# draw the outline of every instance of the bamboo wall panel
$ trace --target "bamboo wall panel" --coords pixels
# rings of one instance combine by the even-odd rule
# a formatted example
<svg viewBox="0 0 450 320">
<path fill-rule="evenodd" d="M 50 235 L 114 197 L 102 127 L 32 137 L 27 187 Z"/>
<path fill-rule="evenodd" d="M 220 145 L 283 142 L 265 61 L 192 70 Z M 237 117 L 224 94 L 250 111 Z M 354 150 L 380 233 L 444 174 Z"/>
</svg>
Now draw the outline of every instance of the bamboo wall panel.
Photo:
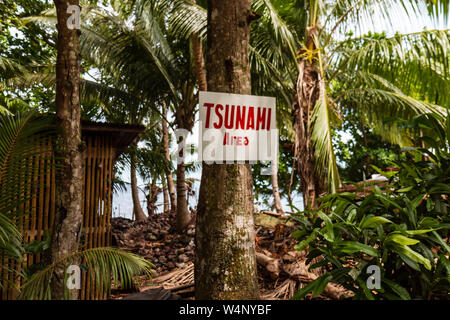
<svg viewBox="0 0 450 320">
<path fill-rule="evenodd" d="M 114 160 L 114 149 L 111 135 L 88 135 L 83 137 L 86 144 L 83 185 L 83 202 L 82 206 L 83 218 L 80 251 L 89 248 L 110 246 L 111 240 L 112 188 Z M 38 152 L 34 153 L 32 157 L 28 157 L 25 165 L 33 173 L 25 185 L 17 188 L 19 193 L 24 193 L 28 200 L 17 209 L 26 213 L 18 218 L 17 223 L 26 243 L 45 240 L 53 225 L 55 216 L 55 170 L 50 141 L 46 141 L 37 146 Z M 23 279 L 17 276 L 16 272 L 22 272 L 41 263 L 42 259 L 41 254 L 34 255 L 30 254 L 25 255 L 22 264 L 6 259 L 4 255 L 0 253 L 0 258 L 9 268 L 0 270 L 0 281 L 3 286 L 0 291 L 0 300 L 15 299 L 18 293 L 11 284 L 18 286 L 23 285 Z M 81 300 L 100 299 L 106 298 L 106 294 L 102 294 L 103 290 L 97 287 L 96 282 L 86 276 L 86 272 L 82 270 L 82 283 L 80 294 Z"/>
</svg>

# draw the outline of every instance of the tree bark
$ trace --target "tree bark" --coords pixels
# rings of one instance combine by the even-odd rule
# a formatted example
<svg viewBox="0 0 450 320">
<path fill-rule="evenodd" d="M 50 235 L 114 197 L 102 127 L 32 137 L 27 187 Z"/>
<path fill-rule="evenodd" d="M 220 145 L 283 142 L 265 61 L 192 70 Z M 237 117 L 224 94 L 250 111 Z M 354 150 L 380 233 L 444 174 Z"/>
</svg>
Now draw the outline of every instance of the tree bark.
<svg viewBox="0 0 450 320">
<path fill-rule="evenodd" d="M 295 166 L 296 160 L 295 155 L 293 161 L 292 165 L 292 169 L 290 179 L 289 187 L 288 191 L 287 196 L 288 203 L 291 209 L 293 208 L 292 191 L 293 181 L 295 169 Z"/>
<path fill-rule="evenodd" d="M 200 40 L 196 34 L 195 33 L 192 37 L 192 43 L 195 60 L 196 75 L 199 88 L 200 91 L 207 91 L 207 87 L 206 74 L 204 67 L 204 60 L 203 53 L 202 44 Z"/>
<path fill-rule="evenodd" d="M 204 60 L 202 43 L 197 34 L 194 34 L 191 39 L 194 54 L 196 74 L 198 86 L 200 91 L 207 91 L 207 85 L 205 65 Z M 197 0 L 191 0 L 195 5 L 196 1 Z"/>
<path fill-rule="evenodd" d="M 167 117 L 167 107 L 164 101 L 163 103 L 163 117 L 162 122 L 163 140 L 163 144 L 165 157 L 168 162 L 172 161 L 170 158 L 169 145 L 169 135 L 167 123 L 166 119 Z M 171 210 L 172 212 L 176 212 L 176 192 L 172 174 L 172 171 L 168 165 L 165 170 L 168 189 L 170 198 Z"/>
<path fill-rule="evenodd" d="M 186 147 L 185 143 L 186 136 L 182 134 L 177 137 L 179 146 L 185 145 L 178 151 L 177 172 L 177 200 L 176 223 L 176 228 L 178 232 L 182 232 L 187 226 L 191 219 L 187 201 L 185 175 L 185 152 L 184 147 Z M 194 83 L 188 82 L 183 85 L 183 100 L 176 110 L 176 120 L 177 128 L 181 131 L 185 131 L 186 134 L 192 130 L 194 123 L 195 105 L 193 92 L 195 87 Z"/>
<path fill-rule="evenodd" d="M 139 191 L 137 186 L 136 167 L 136 156 L 134 152 L 132 150 L 131 154 L 130 169 L 131 189 L 132 193 L 133 209 L 134 215 L 136 219 L 136 221 L 143 221 L 147 220 L 147 218 L 144 212 L 140 203 L 139 196 Z"/>
<path fill-rule="evenodd" d="M 279 191 L 278 178 L 277 169 L 277 165 L 275 164 L 276 165 L 272 165 L 272 172 L 271 177 L 272 187 L 272 191 L 274 198 L 274 202 L 275 208 L 277 213 L 282 214 L 284 213 L 282 207 L 281 203 L 281 199 Z"/>
<path fill-rule="evenodd" d="M 185 172 L 185 165 L 183 160 L 177 166 L 177 178 L 176 182 L 177 188 L 177 205 L 176 224 L 176 228 L 178 232 L 182 232 L 188 225 L 190 221 L 190 214 L 188 210 L 187 197 L 186 191 Z M 185 156 L 181 155 L 179 156 L 183 158 Z"/>
<path fill-rule="evenodd" d="M 163 186 L 163 203 L 164 201 L 163 208 L 163 213 L 168 213 L 170 209 L 169 199 L 169 195 L 167 185 L 165 176 L 161 176 L 161 178 Z"/>
<path fill-rule="evenodd" d="M 255 236 L 253 216 L 253 198 L 251 164 L 214 164 L 208 165 L 204 163 L 203 168 L 196 222 L 195 281 L 195 291 L 196 299 L 259 299 L 255 250 Z M 250 24 L 253 17 L 250 7 L 250 0 L 234 0 L 230 1 L 208 0 L 208 21 L 207 86 L 210 91 L 246 94 L 251 94 L 250 69 L 248 51 Z"/>
<path fill-rule="evenodd" d="M 315 64 L 314 59 L 309 60 L 301 58 L 299 62 L 299 73 L 296 90 L 297 92 L 293 105 L 293 111 L 295 138 L 295 156 L 297 160 L 297 167 L 304 199 L 304 207 L 312 209 L 317 208 L 317 203 L 316 199 L 322 191 L 321 182 L 315 171 L 315 165 L 314 150 L 311 144 L 311 133 L 310 129 L 312 112 L 320 96 L 320 75 Z M 314 43 L 311 32 L 316 32 L 316 28 L 307 28 L 307 47 L 315 49 Z"/>
<path fill-rule="evenodd" d="M 161 191 L 161 189 L 157 186 L 154 179 L 152 183 L 147 186 L 148 190 L 148 193 L 146 197 L 147 201 L 147 212 L 148 216 L 154 215 L 156 213 L 157 209 L 156 203 L 157 201 L 158 196 Z"/>
<path fill-rule="evenodd" d="M 81 112 L 80 101 L 80 76 L 81 70 L 79 37 L 81 31 L 68 29 L 67 22 L 70 15 L 66 12 L 69 5 L 79 5 L 79 0 L 55 0 L 58 36 L 56 74 L 56 113 L 60 134 L 56 143 L 56 148 L 55 152 L 60 166 L 56 173 L 56 208 L 49 259 L 53 263 L 77 251 L 81 233 L 82 218 L 82 196 L 83 164 L 80 116 Z M 51 284 L 52 299 L 65 299 L 65 276 L 66 270 L 62 265 L 55 269 Z M 77 291 L 73 289 L 68 297 L 72 299 L 77 299 Z"/>
</svg>

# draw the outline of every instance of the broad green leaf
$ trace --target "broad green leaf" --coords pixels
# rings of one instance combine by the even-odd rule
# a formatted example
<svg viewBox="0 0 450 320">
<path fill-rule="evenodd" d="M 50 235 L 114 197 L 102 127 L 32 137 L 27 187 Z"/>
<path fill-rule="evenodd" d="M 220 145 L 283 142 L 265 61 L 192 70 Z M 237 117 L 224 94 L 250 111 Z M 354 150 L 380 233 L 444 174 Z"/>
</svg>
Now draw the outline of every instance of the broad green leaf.
<svg viewBox="0 0 450 320">
<path fill-rule="evenodd" d="M 379 251 L 374 248 L 368 245 L 363 244 L 359 242 L 353 241 L 341 241 L 343 242 L 338 242 L 337 244 L 342 247 L 341 251 L 347 253 L 354 253 L 360 251 L 374 257 L 378 257 L 379 255 Z"/>
<path fill-rule="evenodd" d="M 420 241 L 415 239 L 409 238 L 400 234 L 396 233 L 392 233 L 394 234 L 391 234 L 386 238 L 385 243 L 388 244 L 389 242 L 393 242 L 397 243 L 401 245 L 414 245 L 420 242 Z"/>
<path fill-rule="evenodd" d="M 307 238 L 296 245 L 295 245 L 294 249 L 301 252 L 302 251 L 313 241 L 315 240 L 317 235 L 318 229 L 314 229 L 310 235 Z"/>
<path fill-rule="evenodd" d="M 447 277 L 446 277 L 448 282 L 450 283 L 450 262 L 448 258 L 444 255 L 443 254 L 439 255 L 439 260 L 443 265 L 446 271 Z"/>
<path fill-rule="evenodd" d="M 384 283 L 390 287 L 402 300 L 411 300 L 411 297 L 407 290 L 403 287 L 396 283 L 388 279 L 384 278 L 382 278 L 382 283 Z"/>
<path fill-rule="evenodd" d="M 404 233 L 411 236 L 423 234 L 431 232 L 435 230 L 438 230 L 436 229 L 425 229 L 421 230 L 407 230 L 401 231 Z"/>
<path fill-rule="evenodd" d="M 320 282 L 322 282 L 324 278 L 328 277 L 330 275 L 325 274 L 314 280 L 304 287 L 299 290 L 291 299 L 294 300 L 299 300 L 305 297 L 308 293 L 312 292 L 316 289 Z"/>
<path fill-rule="evenodd" d="M 330 282 L 333 277 L 329 274 L 325 274 L 324 276 L 317 278 L 321 280 L 317 282 L 316 285 L 313 290 L 313 297 L 315 297 L 321 294 L 325 288 L 328 283 Z"/>
<path fill-rule="evenodd" d="M 430 217 L 424 217 L 424 218 L 420 220 L 418 226 L 422 228 L 431 227 L 439 225 L 439 221 L 437 219 Z"/>
<path fill-rule="evenodd" d="M 401 253 L 405 255 L 409 258 L 418 263 L 422 264 L 427 270 L 431 270 L 431 262 L 420 254 L 413 250 L 408 246 L 404 245 L 394 244 L 392 247 L 395 252 Z"/>
<path fill-rule="evenodd" d="M 365 296 L 368 300 L 375 300 L 375 298 L 369 289 L 368 289 L 365 281 L 362 280 L 364 279 L 358 278 L 357 281 L 359 285 L 360 288 L 362 289 Z"/>
<path fill-rule="evenodd" d="M 432 233 L 437 241 L 438 241 L 447 252 L 450 253 L 450 247 L 446 244 L 442 238 L 436 231 L 432 231 Z"/>
<path fill-rule="evenodd" d="M 370 228 L 374 228 L 381 224 L 388 223 L 392 223 L 392 221 L 386 218 L 379 216 L 375 216 L 377 217 L 371 217 L 365 220 L 364 221 L 360 227 L 362 229 Z"/>
<path fill-rule="evenodd" d="M 324 235 L 325 239 L 328 241 L 333 242 L 334 240 L 334 235 L 333 224 L 331 220 L 327 215 L 320 211 L 319 210 L 318 215 L 323 221 L 324 221 L 326 225 L 325 226 L 326 232 Z"/>
<path fill-rule="evenodd" d="M 450 194 L 450 187 L 448 184 L 440 183 L 435 183 L 433 187 L 432 187 L 427 191 L 431 194 Z"/>
<path fill-rule="evenodd" d="M 402 188 L 397 190 L 396 192 L 401 193 L 405 193 L 411 191 L 413 188 L 413 186 L 409 186 L 409 187 Z"/>
<path fill-rule="evenodd" d="M 304 236 L 307 232 L 306 230 L 297 230 L 295 231 L 291 234 L 292 239 L 293 238 L 299 239 Z"/>
<path fill-rule="evenodd" d="M 421 271 L 420 265 L 415 261 L 411 259 L 407 256 L 402 253 L 398 252 L 397 252 L 402 260 L 409 266 L 413 269 L 419 272 Z"/>
</svg>

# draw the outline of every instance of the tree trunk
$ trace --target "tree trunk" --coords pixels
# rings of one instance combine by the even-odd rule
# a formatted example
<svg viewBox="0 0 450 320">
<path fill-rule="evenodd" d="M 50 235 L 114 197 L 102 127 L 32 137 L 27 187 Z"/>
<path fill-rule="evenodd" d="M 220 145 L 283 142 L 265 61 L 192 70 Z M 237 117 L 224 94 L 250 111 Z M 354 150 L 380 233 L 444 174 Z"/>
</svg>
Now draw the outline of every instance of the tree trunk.
<svg viewBox="0 0 450 320">
<path fill-rule="evenodd" d="M 194 34 L 191 40 L 194 54 L 196 74 L 198 86 L 200 91 L 207 91 L 207 86 L 206 73 L 204 64 L 204 60 L 202 44 L 197 34 Z M 196 1 L 197 0 L 191 0 L 195 5 Z"/>
<path fill-rule="evenodd" d="M 277 213 L 282 214 L 284 213 L 282 207 L 281 203 L 281 199 L 279 191 L 278 179 L 277 168 L 277 164 L 272 164 L 272 171 L 271 178 L 272 186 L 272 190 L 274 198 L 274 202 L 275 208 Z"/>
<path fill-rule="evenodd" d="M 60 134 L 57 143 L 56 154 L 60 167 L 56 174 L 56 208 L 54 226 L 52 232 L 52 241 L 49 256 L 50 262 L 54 262 L 77 251 L 81 233 L 82 218 L 82 197 L 83 165 L 81 131 L 80 116 L 81 112 L 80 101 L 80 74 L 81 70 L 79 37 L 81 32 L 76 29 L 70 30 L 67 24 L 70 14 L 66 12 L 69 5 L 79 5 L 79 0 L 54 0 L 57 16 L 58 41 L 57 48 L 56 81 L 56 113 Z M 52 299 L 64 299 L 65 284 L 64 280 L 66 271 L 63 266 L 56 268 L 51 284 Z M 71 299 L 77 299 L 77 291 L 73 290 L 70 294 Z"/>
<path fill-rule="evenodd" d="M 161 191 L 161 189 L 157 186 L 156 186 L 155 182 L 155 178 L 152 183 L 147 186 L 148 190 L 148 193 L 146 197 L 147 199 L 147 210 L 148 216 L 154 215 L 157 211 L 157 206 L 156 204 L 158 196 Z"/>
<path fill-rule="evenodd" d="M 178 152 L 177 171 L 177 200 L 176 223 L 176 228 L 178 232 L 182 232 L 187 226 L 191 219 L 188 209 L 188 205 L 186 192 L 185 171 L 185 152 L 184 148 L 186 147 L 185 141 L 186 137 L 185 134 L 180 134 L 177 141 L 179 146 L 185 146 L 180 148 Z M 194 92 L 194 85 L 189 82 L 183 85 L 183 100 L 176 110 L 176 124 L 178 129 L 185 132 L 186 134 L 191 131 L 194 124 L 194 115 L 195 107 L 193 90 Z"/>
<path fill-rule="evenodd" d="M 137 186 L 136 167 L 136 156 L 132 150 L 130 165 L 131 185 L 132 196 L 133 206 L 133 210 L 136 221 L 145 221 L 147 218 L 141 206 L 138 193 L 139 191 Z"/>
<path fill-rule="evenodd" d="M 177 164 L 177 178 L 176 182 L 177 188 L 177 205 L 176 224 L 176 228 L 178 232 L 182 232 L 186 228 L 190 221 L 190 214 L 188 210 L 187 198 L 186 189 L 185 174 L 184 151 L 179 152 L 184 154 L 179 155 L 183 160 Z"/>
<path fill-rule="evenodd" d="M 300 59 L 299 64 L 299 74 L 297 84 L 297 93 L 293 105 L 294 126 L 295 134 L 295 156 L 297 160 L 297 167 L 302 191 L 304 199 L 304 207 L 312 209 L 317 208 L 317 203 L 316 199 L 322 191 L 321 182 L 315 172 L 315 167 L 314 150 L 311 144 L 311 133 L 310 129 L 312 112 L 320 96 L 320 75 L 313 59 L 309 61 L 305 59 Z M 312 35 L 308 33 L 307 40 L 307 46 L 314 49 Z M 315 32 L 316 29 L 308 28 L 307 32 Z"/>
<path fill-rule="evenodd" d="M 296 160 L 295 155 L 293 161 L 292 165 L 292 169 L 290 179 L 289 187 L 287 197 L 288 203 L 292 211 L 293 206 L 292 193 L 292 191 L 293 181 L 295 169 L 295 164 Z"/>
<path fill-rule="evenodd" d="M 208 164 L 203 163 L 202 176 L 196 222 L 195 279 L 195 291 L 196 299 L 259 299 L 255 250 L 255 236 L 253 216 L 253 198 L 251 164 Z M 212 91 L 245 94 L 251 94 L 250 71 L 248 49 L 250 23 L 254 16 L 250 8 L 250 0 L 234 0 L 230 1 L 208 0 L 208 42 L 207 63 L 208 89 Z"/>
<path fill-rule="evenodd" d="M 162 122 L 163 140 L 163 144 L 165 157 L 169 162 L 171 161 L 170 157 L 169 146 L 169 135 L 167 123 L 166 119 L 167 115 L 167 108 L 165 102 L 163 102 L 163 117 Z M 170 197 L 171 211 L 176 213 L 176 192 L 172 174 L 170 167 L 166 165 L 166 170 L 165 170 L 168 189 Z"/>
<path fill-rule="evenodd" d="M 365 180 L 369 178 L 371 161 L 370 154 L 366 154 L 364 157 L 365 165 L 365 167 L 363 168 L 365 176 Z M 365 128 L 363 123 L 361 121 L 360 124 L 360 129 L 363 135 L 363 139 L 365 148 L 367 149 L 368 147 L 368 142 Z"/>
<path fill-rule="evenodd" d="M 161 178 L 163 185 L 163 203 L 164 201 L 163 208 L 163 213 L 168 213 L 170 209 L 169 199 L 169 195 L 166 182 L 165 176 L 161 176 Z"/>
</svg>

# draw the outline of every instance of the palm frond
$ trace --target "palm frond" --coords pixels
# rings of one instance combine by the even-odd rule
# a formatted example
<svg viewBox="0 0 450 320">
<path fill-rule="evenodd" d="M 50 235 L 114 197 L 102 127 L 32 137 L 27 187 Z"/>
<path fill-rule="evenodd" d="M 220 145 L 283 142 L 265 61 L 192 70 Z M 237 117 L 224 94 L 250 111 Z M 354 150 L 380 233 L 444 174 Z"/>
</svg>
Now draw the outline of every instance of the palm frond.
<svg viewBox="0 0 450 320">
<path fill-rule="evenodd" d="M 252 7 L 255 12 L 261 12 L 262 16 L 262 19 L 266 20 L 273 36 L 274 42 L 278 45 L 278 49 L 281 49 L 287 52 L 291 59 L 295 61 L 297 54 L 297 46 L 298 38 L 297 40 L 284 20 L 280 16 L 276 9 L 272 4 L 270 0 L 256 0 L 252 2 Z"/>
<path fill-rule="evenodd" d="M 315 165 L 315 169 L 319 176 L 324 176 L 323 173 L 326 173 L 326 178 L 325 180 L 329 193 L 335 193 L 340 184 L 340 180 L 332 142 L 331 129 L 331 120 L 330 109 L 324 83 L 322 81 L 319 99 L 313 110 L 311 118 L 311 139 L 314 149 Z"/>
<path fill-rule="evenodd" d="M 15 115 L 0 115 L 0 185 L 1 189 L 0 196 L 0 213 L 5 214 L 25 201 L 26 201 L 24 188 L 26 187 L 27 181 L 33 173 L 33 168 L 29 164 L 30 159 L 37 156 L 42 156 L 45 151 L 40 150 L 39 144 L 48 139 L 53 130 L 52 121 L 50 117 L 46 119 L 39 117 L 32 111 L 27 113 L 18 113 Z M 16 194 L 23 194 L 23 198 L 20 197 Z"/>
<path fill-rule="evenodd" d="M 443 106 L 448 106 L 450 102 L 448 95 L 438 94 L 442 92 L 447 92 L 450 88 L 449 82 L 450 74 L 450 59 L 448 53 L 450 34 L 450 30 L 432 30 L 409 34 L 401 34 L 388 38 L 368 38 L 349 41 L 340 44 L 341 48 L 338 58 L 330 62 L 340 72 L 352 72 L 352 70 L 362 70 L 379 75 L 398 85 L 405 94 L 413 95 L 417 94 Z M 356 45 L 357 49 L 349 48 Z M 424 81 L 428 85 L 423 85 Z"/>
<path fill-rule="evenodd" d="M 9 114 L 0 114 L 0 250 L 6 257 L 21 261 L 24 250 L 22 246 L 22 236 L 19 231 L 16 224 L 21 217 L 29 213 L 32 208 L 24 205 L 33 197 L 33 195 L 40 186 L 34 186 L 32 178 L 35 172 L 32 160 L 38 157 L 45 160 L 47 151 L 40 150 L 40 145 L 50 137 L 53 131 L 50 119 L 43 119 L 33 112 Z M 45 169 L 41 169 L 44 174 L 50 169 L 50 165 Z"/>
<path fill-rule="evenodd" d="M 449 4 L 447 0 L 440 0 L 432 1 L 422 0 L 418 1 L 414 0 L 337 0 L 327 4 L 326 1 L 318 1 L 323 2 L 321 15 L 326 17 L 324 25 L 327 31 L 336 30 L 343 34 L 348 30 L 348 26 L 352 25 L 352 30 L 359 32 L 364 29 L 369 28 L 381 23 L 383 25 L 383 29 L 395 31 L 395 22 L 402 15 L 407 17 L 411 20 L 424 18 L 425 16 L 430 17 L 436 22 L 442 21 L 446 24 L 448 20 L 449 12 Z"/>
<path fill-rule="evenodd" d="M 0 212 L 0 253 L 3 253 L 3 258 L 10 258 L 18 260 L 22 259 L 23 249 L 21 245 L 22 236 L 17 228 L 15 223 L 5 214 Z M 2 287 L 2 283 L 0 280 L 0 288 Z M 7 267 L 2 265 L 2 269 Z"/>
<path fill-rule="evenodd" d="M 207 10 L 189 0 L 149 0 L 152 6 L 157 10 L 165 12 L 168 16 L 169 32 L 174 35 L 181 38 L 188 39 L 195 33 L 202 41 L 206 40 L 207 22 Z"/>
<path fill-rule="evenodd" d="M 18 62 L 13 59 L 5 57 L 0 55 L 0 79 L 5 78 L 11 77 L 11 75 L 17 75 L 21 74 L 24 70 L 24 67 L 18 63 Z"/>
<path fill-rule="evenodd" d="M 387 141 L 403 146 L 410 145 L 410 141 L 407 132 L 401 128 L 394 122 L 388 122 L 385 120 L 394 119 L 410 119 L 417 115 L 432 113 L 442 116 L 445 114 L 445 109 L 439 106 L 418 100 L 404 94 L 394 87 L 388 85 L 388 81 L 383 81 L 386 87 L 354 87 L 344 91 L 335 99 L 349 110 L 355 109 L 363 117 L 361 120 L 370 126 L 373 130 Z"/>
<path fill-rule="evenodd" d="M 87 269 L 87 277 L 96 283 L 99 288 L 102 288 L 103 292 L 108 293 L 112 286 L 119 285 L 124 288 L 130 287 L 133 282 L 133 277 L 144 273 L 151 277 L 151 269 L 155 267 L 149 262 L 139 256 L 113 248 L 92 248 L 67 256 L 60 260 L 33 274 L 25 283 L 21 289 L 19 299 L 29 299 L 47 300 L 52 298 L 51 295 L 50 285 L 56 268 L 62 266 L 66 269 L 71 265 L 82 261 Z M 65 285 L 66 294 L 68 297 L 69 291 Z"/>
</svg>

